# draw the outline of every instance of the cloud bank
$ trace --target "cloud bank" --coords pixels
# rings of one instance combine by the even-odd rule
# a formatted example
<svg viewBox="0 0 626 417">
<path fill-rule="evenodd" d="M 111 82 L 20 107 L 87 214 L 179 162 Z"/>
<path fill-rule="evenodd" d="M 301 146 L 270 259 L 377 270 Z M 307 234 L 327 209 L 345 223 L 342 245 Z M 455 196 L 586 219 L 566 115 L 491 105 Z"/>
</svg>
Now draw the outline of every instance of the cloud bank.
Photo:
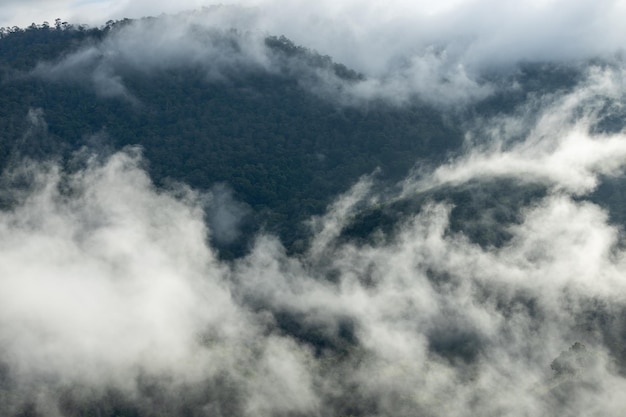
<svg viewBox="0 0 626 417">
<path fill-rule="evenodd" d="M 505 225 L 511 237 L 504 245 L 484 247 L 450 228 L 454 208 L 447 202 L 428 201 L 399 221 L 391 231 L 364 241 L 343 238 L 342 232 L 362 209 L 389 201 L 375 190 L 373 178 L 364 178 L 329 207 L 325 215 L 311 220 L 312 233 L 307 251 L 291 256 L 276 237 L 260 234 L 247 256 L 227 262 L 219 260 L 207 237 L 229 223 L 228 207 L 237 207 L 228 193 L 216 188 L 210 198 L 227 201 L 205 221 L 206 197 L 184 187 L 171 191 L 157 190 L 143 171 L 138 150 L 129 149 L 105 158 L 88 158 L 83 169 L 67 173 L 54 163 L 32 163 L 4 174 L 3 189 L 15 203 L 0 213 L 0 392 L 4 416 L 28 412 L 52 417 L 111 412 L 141 415 L 414 415 L 451 416 L 476 415 L 543 416 L 622 415 L 626 357 L 623 353 L 626 254 L 620 242 L 621 230 L 610 223 L 605 209 L 584 199 L 603 175 L 619 175 L 626 161 L 623 133 L 606 134 L 591 128 L 600 116 L 598 102 L 622 99 L 621 70 L 595 67 L 577 91 L 544 98 L 527 120 L 497 117 L 475 128 L 468 137 L 468 154 L 409 180 L 399 199 L 451 184 L 485 183 L 501 177 L 544 184 L 548 191 L 520 209 L 519 220 Z"/>
<path fill-rule="evenodd" d="M 494 86 L 485 80 L 485 73 L 512 69 L 522 61 L 574 62 L 598 58 L 613 59 L 623 52 L 625 34 L 622 23 L 626 10 L 619 1 L 599 3 L 585 0 L 573 2 L 555 1 L 535 1 L 521 6 L 489 0 L 436 2 L 412 2 L 397 0 L 383 5 L 375 2 L 291 2 L 269 1 L 228 3 L 170 17 L 163 17 L 157 22 L 140 22 L 108 39 L 94 49 L 87 48 L 68 58 L 62 68 L 91 61 L 101 54 L 109 61 L 118 56 L 146 67 L 155 66 L 161 68 L 179 64 L 217 61 L 218 75 L 220 64 L 234 58 L 267 68 L 270 60 L 261 40 L 266 35 L 285 35 L 296 43 L 313 49 L 365 75 L 368 80 L 348 89 L 351 97 L 379 98 L 403 102 L 415 96 L 437 104 L 465 102 L 483 98 L 493 92 Z M 205 5 L 195 1 L 181 3 L 176 6 L 137 2 L 104 2 L 85 3 L 78 7 L 107 7 L 108 12 L 91 14 L 99 19 L 94 25 L 102 25 L 107 16 L 115 19 L 159 14 L 157 10 L 170 13 Z M 220 32 L 234 29 L 249 36 L 238 44 L 244 49 L 238 53 L 217 49 L 211 38 Z M 102 65 L 92 77 L 100 79 L 99 90 L 122 93 L 117 73 L 108 65 Z M 333 90 L 346 87 L 332 76 L 318 74 L 329 85 L 317 83 L 314 88 Z M 91 15 L 83 13 L 75 18 L 80 22 Z"/>
<path fill-rule="evenodd" d="M 607 52 L 611 53 L 623 46 L 624 32 L 622 23 L 626 7 L 619 1 L 613 0 L 600 3 L 587 0 L 565 2 L 561 0 L 534 0 L 523 5 L 491 0 L 474 0 L 420 1 L 394 0 L 387 3 L 347 1 L 340 2 L 324 1 L 315 2 L 274 0 L 250 1 L 226 1 L 219 4 L 244 8 L 255 21 L 255 26 L 275 34 L 284 34 L 299 43 L 313 47 L 361 70 L 368 68 L 384 69 L 391 57 L 420 49 L 427 45 L 440 46 L 456 44 L 456 52 L 479 62 L 487 58 L 506 62 L 513 58 L 540 59 L 573 58 Z M 147 1 L 105 0 L 74 2 L 65 0 L 45 1 L 5 1 L 0 11 L 4 17 L 3 26 L 24 25 L 45 20 L 52 21 L 58 17 L 76 23 L 102 25 L 107 19 L 136 18 L 183 11 L 212 6 L 211 1 L 183 0 L 175 3 Z"/>
<path fill-rule="evenodd" d="M 308 250 L 291 255 L 276 237 L 260 233 L 246 256 L 223 262 L 209 241 L 232 241 L 246 209 L 219 185 L 203 195 L 183 186 L 157 190 L 143 170 L 139 150 L 129 148 L 105 158 L 88 158 L 81 169 L 66 171 L 59 164 L 26 162 L 2 174 L 0 220 L 0 414 L 11 416 L 146 415 L 277 416 L 491 416 L 621 416 L 624 410 L 626 263 L 622 230 L 610 222 L 606 209 L 586 199 L 604 177 L 620 177 L 626 162 L 624 130 L 602 131 L 601 118 L 622 107 L 624 70 L 618 59 L 614 66 L 592 65 L 576 89 L 532 96 L 512 114 L 478 121 L 468 129 L 465 154 L 431 169 L 416 169 L 398 194 L 378 191 L 368 176 L 330 205 L 325 215 L 312 219 Z M 265 34 L 283 34 L 364 72 L 369 79 L 350 92 L 359 97 L 400 97 L 407 92 L 448 101 L 469 100 L 489 94 L 491 87 L 476 76 L 485 65 L 507 65 L 518 60 L 580 59 L 621 49 L 623 6 L 616 2 L 530 2 L 525 8 L 489 1 L 433 3 L 396 1 L 388 5 L 319 2 L 314 4 L 276 2 L 257 8 L 218 8 L 210 11 L 130 24 L 100 43 L 89 44 L 57 62 L 42 64 L 34 73 L 57 79 L 76 74 L 102 95 L 134 100 L 124 83 L 122 64 L 136 71 L 157 71 L 184 65 L 201 65 L 211 81 L 226 76 L 233 67 L 279 71 L 262 40 Z M 538 183 L 547 190 L 519 208 L 516 220 L 503 224 L 510 237 L 500 246 L 481 245 L 451 226 L 455 219 L 452 203 L 431 199 L 406 215 L 388 231 L 377 231 L 363 241 L 342 236 L 361 211 L 448 187 L 483 186 L 504 178 L 521 187 Z M 41 111 L 30 111 L 34 135 L 46 125 Z M 258 32 L 228 32 L 233 27 Z M 485 233 L 497 224 L 486 222 Z"/>
</svg>

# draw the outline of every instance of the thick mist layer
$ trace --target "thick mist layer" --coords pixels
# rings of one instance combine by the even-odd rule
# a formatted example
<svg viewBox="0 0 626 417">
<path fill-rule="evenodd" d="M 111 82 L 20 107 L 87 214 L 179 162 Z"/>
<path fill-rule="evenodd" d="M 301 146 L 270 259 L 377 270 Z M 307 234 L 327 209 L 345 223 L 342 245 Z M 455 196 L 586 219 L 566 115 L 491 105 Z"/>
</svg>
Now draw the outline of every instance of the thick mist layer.
<svg viewBox="0 0 626 417">
<path fill-rule="evenodd" d="M 152 60 L 144 55 L 153 48 L 160 52 L 150 55 L 166 60 L 190 53 L 201 56 L 205 53 L 192 47 L 193 37 L 179 37 L 188 24 L 214 29 L 229 30 L 233 28 L 259 36 L 284 34 L 298 44 L 312 48 L 366 75 L 368 81 L 360 84 L 352 93 L 359 97 L 380 98 L 403 101 L 415 94 L 429 101 L 444 103 L 472 100 L 488 95 L 492 90 L 484 81 L 484 72 L 500 68 L 509 69 L 519 63 L 528 61 L 573 62 L 597 58 L 612 58 L 623 50 L 625 6 L 618 1 L 595 2 L 590 0 L 568 1 L 534 1 L 520 6 L 491 0 L 469 1 L 417 1 L 397 0 L 385 3 L 350 1 L 337 2 L 323 1 L 313 2 L 280 0 L 227 2 L 220 6 L 193 0 L 177 2 L 120 1 L 70 2 L 56 0 L 53 13 L 52 6 L 40 7 L 41 12 L 20 23 L 41 2 L 33 1 L 21 5 L 10 1 L 2 10 L 7 26 L 47 20 L 51 22 L 58 17 L 77 23 L 88 23 L 98 26 L 108 19 L 138 18 L 207 7 L 195 13 L 182 13 L 175 19 L 163 19 L 154 32 L 143 32 L 148 42 L 136 34 L 120 44 L 121 53 L 139 43 L 144 45 L 134 49 L 148 66 Z M 250 57 L 254 63 L 259 55 Z M 172 50 L 172 42 L 179 42 Z M 21 10 L 28 3 L 28 10 Z"/>
<path fill-rule="evenodd" d="M 520 6 L 491 0 L 469 1 L 465 0 L 421 1 L 394 0 L 385 3 L 349 1 L 336 2 L 326 1 L 315 2 L 274 0 L 248 1 L 221 1 L 230 12 L 222 12 L 222 19 L 228 18 L 228 26 L 234 21 L 252 23 L 262 30 L 277 34 L 284 34 L 298 42 L 318 49 L 362 70 L 364 66 L 383 69 L 391 59 L 428 46 L 443 47 L 456 55 L 463 55 L 465 60 L 476 63 L 485 59 L 508 62 L 511 58 L 532 60 L 588 57 L 607 52 L 612 53 L 623 46 L 623 29 L 621 24 L 626 10 L 620 1 L 595 2 L 587 0 L 565 2 L 560 0 L 535 0 Z M 175 3 L 161 1 L 99 0 L 87 2 L 72 2 L 68 0 L 42 0 L 16 1 L 5 1 L 0 9 L 1 26 L 26 26 L 32 22 L 53 21 L 58 17 L 71 22 L 98 25 L 109 19 L 136 18 L 197 9 L 203 6 L 211 7 L 212 2 L 193 0 L 182 0 Z"/>
<path fill-rule="evenodd" d="M 206 226 L 204 208 L 208 199 L 227 201 L 222 207 L 239 207 L 219 186 L 208 197 L 182 187 L 168 192 L 155 188 L 143 170 L 137 151 L 129 150 L 104 158 L 88 158 L 83 169 L 67 172 L 54 163 L 29 163 L 5 173 L 3 192 L 15 203 L 0 214 L 0 401 L 3 415 L 75 416 L 90 413 L 133 415 L 313 415 L 464 416 L 469 415 L 548 416 L 620 416 L 626 406 L 623 346 L 626 254 L 620 244 L 621 230 L 609 223 L 605 209 L 584 199 L 604 176 L 620 176 L 626 160 L 624 133 L 603 133 L 596 128 L 603 114 L 622 98 L 622 70 L 595 68 L 576 90 L 531 102 L 515 116 L 482 121 L 467 134 L 467 154 L 432 170 L 417 169 L 398 196 L 376 191 L 375 179 L 365 178 L 333 203 L 324 216 L 312 219 L 307 251 L 290 256 L 276 237 L 260 234 L 245 258 L 221 262 L 208 242 L 212 232 L 229 237 L 229 218 L 223 210 L 207 211 L 210 227 Z M 378 232 L 371 239 L 352 241 L 341 234 L 360 211 L 399 199 L 409 199 L 442 186 L 487 183 L 505 177 L 520 184 L 539 183 L 548 191 L 520 208 L 518 221 L 505 225 L 511 238 L 502 246 L 482 246 L 450 228 L 453 206 L 432 200 L 410 213 L 389 232 Z"/>
<path fill-rule="evenodd" d="M 200 66 L 206 71 L 207 80 L 227 80 L 246 71 L 288 72 L 297 77 L 303 87 L 318 94 L 352 104 L 376 100 L 403 103 L 416 99 L 440 106 L 459 106 L 481 100 L 504 88 L 514 90 L 516 85 L 503 85 L 503 79 L 515 74 L 518 64 L 526 62 L 577 63 L 599 58 L 611 61 L 620 60 L 623 38 L 618 19 L 625 11 L 617 4 L 598 5 L 585 2 L 564 5 L 560 2 L 540 3 L 522 10 L 485 1 L 439 6 L 432 4 L 413 5 L 400 1 L 385 6 L 348 2 L 333 6 L 325 2 L 310 4 L 277 1 L 253 7 L 235 6 L 215 6 L 171 16 L 140 20 L 117 26 L 104 40 L 86 45 L 59 61 L 40 65 L 34 73 L 47 78 L 87 81 L 103 96 L 134 99 L 124 84 L 125 70 L 144 72 Z M 285 61 L 263 42 L 270 35 L 285 35 L 296 43 L 328 56 L 363 75 L 359 82 L 348 82 L 324 67 L 311 67 L 310 63 L 292 57 Z M 529 34 L 527 27 L 542 28 Z"/>
</svg>

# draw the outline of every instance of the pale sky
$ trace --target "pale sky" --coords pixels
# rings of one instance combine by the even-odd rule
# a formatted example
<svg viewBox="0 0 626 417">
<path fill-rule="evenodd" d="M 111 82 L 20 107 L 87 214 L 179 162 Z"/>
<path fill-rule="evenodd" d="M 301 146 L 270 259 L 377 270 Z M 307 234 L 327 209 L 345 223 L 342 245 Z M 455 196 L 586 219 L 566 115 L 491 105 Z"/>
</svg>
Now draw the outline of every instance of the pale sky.
<svg viewBox="0 0 626 417">
<path fill-rule="evenodd" d="M 58 18 L 74 23 L 83 23 L 98 26 L 110 19 L 117 19 L 125 17 L 136 18 L 149 15 L 157 15 L 163 13 L 170 13 L 197 8 L 211 3 L 210 1 L 194 0 L 161 1 L 157 0 L 1 0 L 0 5 L 0 26 L 27 26 L 34 22 L 39 24 L 45 21 L 51 22 Z"/>
<path fill-rule="evenodd" d="M 626 9 L 626 0 L 606 0 L 602 1 L 584 0 L 530 0 L 523 2 L 504 0 L 393 0 L 386 1 L 374 0 L 361 1 L 353 0 L 334 1 L 322 0 L 311 2 L 296 0 L 179 0 L 175 1 L 165 0 L 0 0 L 0 26 L 27 26 L 33 22 L 52 21 L 57 17 L 75 23 L 85 23 L 93 25 L 100 25 L 109 19 L 130 18 L 189 10 L 214 4 L 238 4 L 246 6 L 262 5 L 277 11 L 282 10 L 302 14 L 313 14 L 319 17 L 338 16 L 345 12 L 362 17 L 375 11 L 375 18 L 384 19 L 430 18 L 437 15 L 458 16 L 459 13 L 480 23 L 490 24 L 492 17 L 504 18 L 513 21 L 526 15 L 541 15 L 559 21 L 561 15 L 567 16 L 571 10 L 585 9 L 584 18 L 594 19 L 599 13 L 608 20 L 602 24 L 606 30 L 612 30 L 624 16 Z M 528 27 L 529 32 L 541 27 Z"/>
</svg>

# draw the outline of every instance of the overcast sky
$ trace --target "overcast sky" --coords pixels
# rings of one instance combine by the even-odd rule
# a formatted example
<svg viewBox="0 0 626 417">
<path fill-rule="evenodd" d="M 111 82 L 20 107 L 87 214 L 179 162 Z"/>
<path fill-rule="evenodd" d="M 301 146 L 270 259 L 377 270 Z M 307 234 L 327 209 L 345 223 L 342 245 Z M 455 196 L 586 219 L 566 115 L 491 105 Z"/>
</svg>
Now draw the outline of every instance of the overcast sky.
<svg viewBox="0 0 626 417">
<path fill-rule="evenodd" d="M 3 0 L 0 4 L 0 26 L 27 26 L 33 22 L 38 23 L 45 21 L 53 22 L 56 17 L 75 23 L 86 23 L 92 25 L 100 25 L 110 18 L 115 19 L 126 17 L 134 18 L 149 15 L 157 15 L 163 13 L 168 13 L 197 8 L 211 3 L 203 0 L 180 0 L 175 2 L 139 0 L 135 1 L 123 0 Z"/>
</svg>

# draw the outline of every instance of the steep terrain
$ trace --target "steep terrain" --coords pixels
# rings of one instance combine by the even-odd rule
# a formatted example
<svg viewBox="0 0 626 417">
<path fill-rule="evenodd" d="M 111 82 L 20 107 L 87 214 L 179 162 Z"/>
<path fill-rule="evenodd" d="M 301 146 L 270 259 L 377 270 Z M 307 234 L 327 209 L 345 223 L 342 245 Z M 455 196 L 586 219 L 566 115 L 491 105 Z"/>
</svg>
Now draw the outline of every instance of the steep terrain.
<svg viewBox="0 0 626 417">
<path fill-rule="evenodd" d="M 445 47 L 394 60 L 387 74 L 362 73 L 278 34 L 217 25 L 210 18 L 219 8 L 171 16 L 109 22 L 97 29 L 62 22 L 1 30 L 0 44 L 0 414 L 13 417 L 136 416 L 620 416 L 626 406 L 626 338 L 626 254 L 624 250 L 626 138 L 624 134 L 626 69 L 620 57 L 508 62 L 465 73 L 461 65 L 444 71 Z"/>
</svg>

